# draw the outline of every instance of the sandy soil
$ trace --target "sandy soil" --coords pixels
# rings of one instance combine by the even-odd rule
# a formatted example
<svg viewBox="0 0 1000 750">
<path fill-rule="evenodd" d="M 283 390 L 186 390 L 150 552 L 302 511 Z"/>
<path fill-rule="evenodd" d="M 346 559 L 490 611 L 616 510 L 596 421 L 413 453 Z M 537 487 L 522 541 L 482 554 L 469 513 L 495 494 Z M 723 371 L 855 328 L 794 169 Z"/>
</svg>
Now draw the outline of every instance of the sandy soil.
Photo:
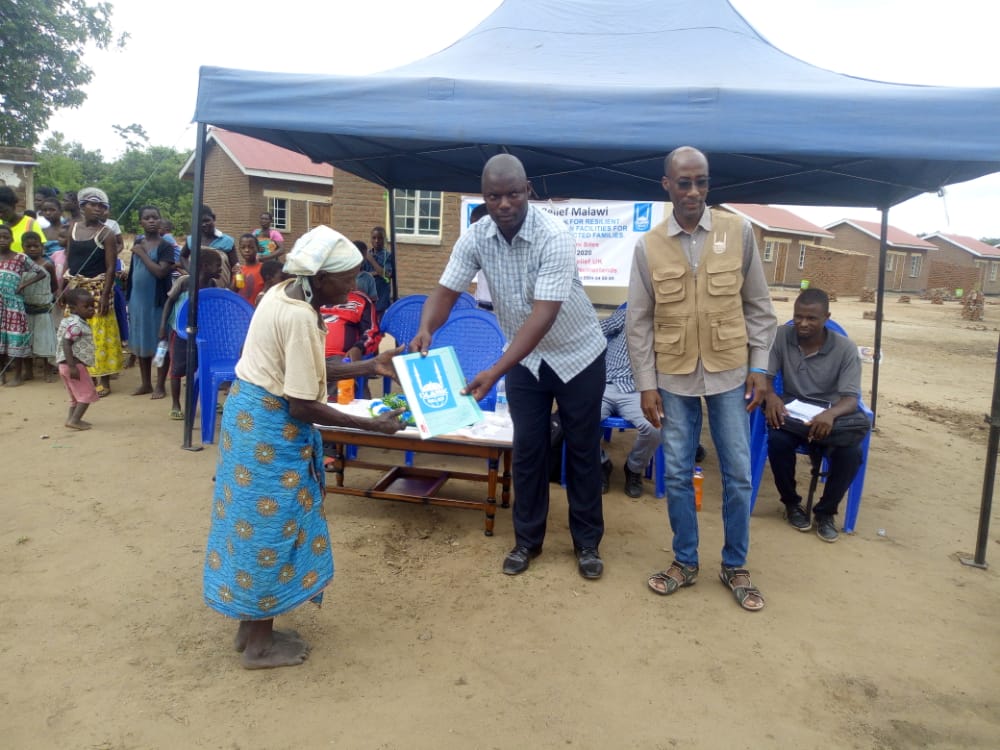
<svg viewBox="0 0 1000 750">
<path fill-rule="evenodd" d="M 742 612 L 716 577 L 721 542 L 718 472 L 710 449 L 702 524 L 702 575 L 698 585 L 665 599 L 646 590 L 645 576 L 670 562 L 670 535 L 662 501 L 624 496 L 620 471 L 606 500 L 605 575 L 600 582 L 584 582 L 575 571 L 562 491 L 553 486 L 553 510 L 545 552 L 524 576 L 503 577 L 499 563 L 513 541 L 509 511 L 498 511 L 496 537 L 485 538 L 480 513 L 331 495 L 328 506 L 337 572 L 322 609 L 308 606 L 279 619 L 279 625 L 298 628 L 315 648 L 303 667 L 257 672 L 242 670 L 230 644 L 235 627 L 201 602 L 201 569 L 216 449 L 181 451 L 181 427 L 167 418 L 168 402 L 127 396 L 138 376 L 132 369 L 115 382 L 116 392 L 90 409 L 93 432 L 70 433 L 62 427 L 65 397 L 61 385 L 37 382 L 0 392 L 4 466 L 0 564 L 7 574 L 0 598 L 0 745 L 11 748 L 369 748 L 373 750 L 496 748 L 994 748 L 1000 745 L 1000 637 L 1000 516 L 993 514 L 986 572 L 958 564 L 958 554 L 973 551 L 977 526 L 1000 309 L 989 305 L 985 326 L 960 320 L 957 306 L 887 301 L 879 412 L 857 533 L 829 546 L 784 524 L 768 472 L 753 516 L 750 567 L 769 604 L 759 615 Z M 873 323 L 861 317 L 872 306 L 841 300 L 833 313 L 859 343 L 872 344 Z M 628 447 L 627 436 L 616 436 L 610 449 L 618 467 Z M 791 302 L 778 302 L 779 316 L 788 319 Z M 355 471 L 348 481 L 372 481 Z"/>
</svg>

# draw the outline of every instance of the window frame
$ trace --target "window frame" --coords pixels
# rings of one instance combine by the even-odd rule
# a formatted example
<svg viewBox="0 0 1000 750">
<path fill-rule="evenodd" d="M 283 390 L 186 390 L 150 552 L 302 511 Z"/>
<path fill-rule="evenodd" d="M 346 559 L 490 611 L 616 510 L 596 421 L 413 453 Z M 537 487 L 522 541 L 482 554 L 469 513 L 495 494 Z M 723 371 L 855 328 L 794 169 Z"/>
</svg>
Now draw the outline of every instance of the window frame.
<svg viewBox="0 0 1000 750">
<path fill-rule="evenodd" d="M 803 271 L 805 267 L 806 254 L 807 246 L 800 244 L 799 252 L 798 269 Z"/>
<path fill-rule="evenodd" d="M 910 277 L 913 278 L 919 277 L 922 267 L 922 256 L 919 254 L 913 254 L 910 258 Z"/>
<path fill-rule="evenodd" d="M 439 191 L 397 188 L 393 190 L 390 197 L 395 212 L 395 224 L 392 228 L 393 237 L 396 242 L 404 242 L 410 244 L 438 245 L 442 243 L 444 224 L 444 191 Z M 400 224 L 400 218 L 411 218 L 411 213 L 399 211 L 399 200 L 411 201 L 414 208 L 412 216 L 413 226 L 417 231 L 413 232 L 407 231 L 406 227 Z M 437 216 L 421 211 L 424 201 L 436 202 L 437 208 Z M 420 225 L 425 221 L 436 221 L 437 232 L 421 231 Z"/>
<path fill-rule="evenodd" d="M 989 265 L 990 265 L 989 281 L 994 282 L 997 280 L 998 274 L 998 270 L 1000 270 L 1000 262 L 991 261 Z"/>
<path fill-rule="evenodd" d="M 272 218 L 272 228 L 280 232 L 287 232 L 291 230 L 290 211 L 290 199 L 278 196 L 267 196 L 267 212 L 271 214 Z M 282 203 L 280 211 L 278 205 L 279 200 Z"/>
</svg>

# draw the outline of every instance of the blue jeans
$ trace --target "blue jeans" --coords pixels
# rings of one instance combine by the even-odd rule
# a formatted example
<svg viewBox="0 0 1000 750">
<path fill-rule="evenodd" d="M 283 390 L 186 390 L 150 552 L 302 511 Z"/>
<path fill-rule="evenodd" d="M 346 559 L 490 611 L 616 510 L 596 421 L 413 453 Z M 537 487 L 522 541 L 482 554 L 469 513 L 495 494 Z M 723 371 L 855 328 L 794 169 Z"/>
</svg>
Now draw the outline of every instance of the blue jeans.
<svg viewBox="0 0 1000 750">
<path fill-rule="evenodd" d="M 725 542 L 722 551 L 722 563 L 728 567 L 745 567 L 748 551 L 751 484 L 749 421 L 744 398 L 744 389 L 742 385 L 730 391 L 704 397 L 707 407 L 711 434 L 717 453 L 723 486 L 722 509 Z M 662 430 L 665 459 L 665 477 L 668 513 L 673 534 L 673 551 L 677 561 L 688 566 L 698 566 L 698 524 L 692 480 L 695 454 L 698 446 L 702 423 L 701 397 L 678 396 L 660 389 L 665 418 Z"/>
<path fill-rule="evenodd" d="M 624 392 L 615 383 L 606 383 L 604 391 L 601 412 L 601 420 L 611 416 L 618 416 L 629 421 L 635 426 L 637 433 L 633 446 L 626 459 L 626 467 L 636 474 L 644 472 L 661 440 L 660 432 L 648 422 L 643 415 L 640 403 L 641 395 L 636 391 Z M 602 446 L 601 455 L 602 463 L 608 458 Z"/>
</svg>

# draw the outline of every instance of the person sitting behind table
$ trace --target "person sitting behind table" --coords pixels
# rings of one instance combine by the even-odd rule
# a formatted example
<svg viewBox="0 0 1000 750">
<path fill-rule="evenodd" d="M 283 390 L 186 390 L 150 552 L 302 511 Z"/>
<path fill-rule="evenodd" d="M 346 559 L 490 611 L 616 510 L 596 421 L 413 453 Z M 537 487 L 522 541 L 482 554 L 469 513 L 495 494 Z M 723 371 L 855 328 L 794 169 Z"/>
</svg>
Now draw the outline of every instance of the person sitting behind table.
<svg viewBox="0 0 1000 750">
<path fill-rule="evenodd" d="M 787 520 L 797 531 L 808 532 L 812 526 L 812 520 L 801 505 L 802 497 L 796 492 L 795 469 L 797 448 L 829 437 L 835 417 L 853 413 L 859 410 L 861 368 L 858 348 L 851 339 L 825 327 L 830 317 L 828 296 L 822 289 L 810 288 L 800 294 L 794 304 L 792 326 L 780 326 L 769 356 L 768 377 L 772 381 L 779 371 L 783 374 L 783 394 L 775 394 L 772 389 L 765 398 L 765 414 L 768 425 L 768 458 Z M 861 463 L 861 435 L 850 445 L 825 447 L 829 467 L 821 499 L 813 511 L 819 538 L 830 543 L 838 541 L 838 534 L 834 521 L 840 502 L 852 483 Z M 787 430 L 785 402 L 792 398 L 823 402 L 829 406 L 805 424 L 809 426 L 808 438 Z"/>
<path fill-rule="evenodd" d="M 377 352 L 382 336 L 378 326 L 374 302 L 359 290 L 355 289 L 349 292 L 345 303 L 320 309 L 327 331 L 324 357 L 329 361 L 358 361 L 367 356 L 374 356 Z M 336 393 L 336 381 L 330 381 L 327 386 L 332 398 Z M 370 398 L 366 381 L 364 398 Z"/>
</svg>

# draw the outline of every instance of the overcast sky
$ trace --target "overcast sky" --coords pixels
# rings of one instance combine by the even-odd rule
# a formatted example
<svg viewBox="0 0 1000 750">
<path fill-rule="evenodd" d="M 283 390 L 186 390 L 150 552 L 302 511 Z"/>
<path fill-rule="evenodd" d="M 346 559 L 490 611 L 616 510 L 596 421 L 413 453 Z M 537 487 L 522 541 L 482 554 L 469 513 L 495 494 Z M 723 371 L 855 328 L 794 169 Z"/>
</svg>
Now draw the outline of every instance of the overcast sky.
<svg viewBox="0 0 1000 750">
<path fill-rule="evenodd" d="M 312 0 L 284 0 L 278 4 L 247 0 L 234 12 L 234 4 L 177 0 L 165 5 L 142 0 L 113 0 L 113 24 L 116 32 L 127 30 L 132 36 L 124 50 L 88 52 L 87 61 L 96 73 L 83 108 L 56 113 L 49 128 L 113 159 L 125 145 L 111 127 L 139 122 L 156 145 L 193 149 L 194 127 L 189 123 L 194 110 L 199 65 L 293 72 L 364 74 L 402 65 L 437 51 L 459 38 L 500 5 L 499 0 L 384 0 L 316 2 Z M 842 73 L 889 81 L 943 85 L 1000 87 L 1000 66 L 995 49 L 1000 3 L 983 0 L 731 0 L 733 5 L 769 42 L 804 61 Z M 1000 238 L 1000 174 L 947 188 L 944 197 L 921 196 L 891 209 L 889 222 L 912 233 L 938 231 Z M 877 212 L 867 209 L 801 207 L 793 210 L 820 225 L 845 217 L 878 220 Z"/>
</svg>

